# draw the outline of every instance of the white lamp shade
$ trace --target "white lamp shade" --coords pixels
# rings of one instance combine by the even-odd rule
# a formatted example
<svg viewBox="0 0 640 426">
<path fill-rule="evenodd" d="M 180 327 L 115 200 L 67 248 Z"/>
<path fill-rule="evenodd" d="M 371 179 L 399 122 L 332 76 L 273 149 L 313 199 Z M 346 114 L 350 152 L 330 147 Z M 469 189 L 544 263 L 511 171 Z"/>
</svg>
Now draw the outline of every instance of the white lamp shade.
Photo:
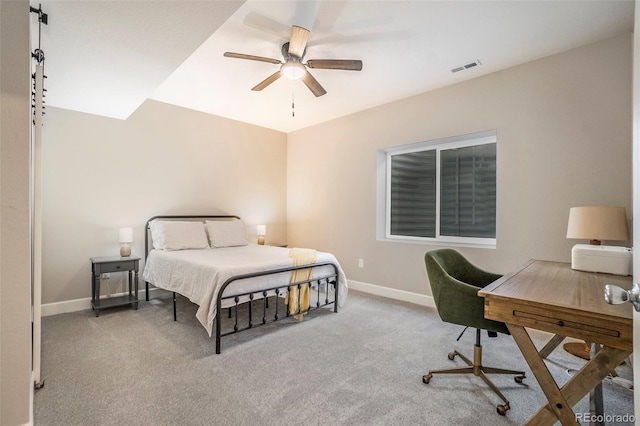
<svg viewBox="0 0 640 426">
<path fill-rule="evenodd" d="M 567 233 L 567 238 L 576 239 L 603 240 L 612 240 L 625 241 L 629 239 L 625 207 L 601 206 L 585 206 L 583 207 L 572 207 L 570 210 Z"/>
<path fill-rule="evenodd" d="M 257 225 L 257 234 L 258 236 L 262 236 L 266 235 L 266 225 Z"/>
<path fill-rule="evenodd" d="M 129 227 L 127 228 L 120 228 L 119 233 L 119 242 L 122 243 L 131 243 L 133 240 L 133 229 Z"/>
</svg>

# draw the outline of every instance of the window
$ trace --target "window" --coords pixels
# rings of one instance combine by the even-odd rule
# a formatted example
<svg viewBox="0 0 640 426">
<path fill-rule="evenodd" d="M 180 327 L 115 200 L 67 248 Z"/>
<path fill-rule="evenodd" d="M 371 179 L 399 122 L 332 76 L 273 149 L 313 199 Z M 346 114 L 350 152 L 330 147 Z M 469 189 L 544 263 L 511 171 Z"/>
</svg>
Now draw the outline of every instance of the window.
<svg viewBox="0 0 640 426">
<path fill-rule="evenodd" d="M 384 149 L 378 152 L 378 200 L 384 200 L 383 208 L 379 205 L 378 224 L 379 228 L 378 237 L 389 240 L 402 240 L 416 242 L 431 242 L 496 247 L 496 131 L 489 131 L 480 133 Z M 384 226 L 384 233 L 379 232 Z"/>
</svg>

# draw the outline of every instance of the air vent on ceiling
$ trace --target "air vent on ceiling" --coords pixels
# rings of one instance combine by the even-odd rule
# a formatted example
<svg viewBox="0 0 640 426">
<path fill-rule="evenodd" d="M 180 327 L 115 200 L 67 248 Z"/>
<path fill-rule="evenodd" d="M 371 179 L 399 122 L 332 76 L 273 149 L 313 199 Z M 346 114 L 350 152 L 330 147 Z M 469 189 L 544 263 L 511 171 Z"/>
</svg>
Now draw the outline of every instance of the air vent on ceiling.
<svg viewBox="0 0 640 426">
<path fill-rule="evenodd" d="M 482 65 L 480 61 L 476 59 L 476 60 L 470 63 L 451 69 L 451 73 L 455 73 L 468 69 L 478 66 Z"/>
</svg>

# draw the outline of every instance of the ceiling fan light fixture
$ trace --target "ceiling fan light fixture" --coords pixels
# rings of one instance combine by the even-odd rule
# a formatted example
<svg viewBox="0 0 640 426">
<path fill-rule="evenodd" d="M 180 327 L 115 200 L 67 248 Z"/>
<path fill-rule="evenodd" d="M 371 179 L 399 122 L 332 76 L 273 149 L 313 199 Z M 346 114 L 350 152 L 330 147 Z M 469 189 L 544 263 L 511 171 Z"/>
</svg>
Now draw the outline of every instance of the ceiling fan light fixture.
<svg viewBox="0 0 640 426">
<path fill-rule="evenodd" d="M 295 61 L 288 61 L 281 66 L 281 71 L 282 75 L 289 79 L 296 80 L 302 78 L 306 72 L 305 66 L 299 62 Z"/>
</svg>

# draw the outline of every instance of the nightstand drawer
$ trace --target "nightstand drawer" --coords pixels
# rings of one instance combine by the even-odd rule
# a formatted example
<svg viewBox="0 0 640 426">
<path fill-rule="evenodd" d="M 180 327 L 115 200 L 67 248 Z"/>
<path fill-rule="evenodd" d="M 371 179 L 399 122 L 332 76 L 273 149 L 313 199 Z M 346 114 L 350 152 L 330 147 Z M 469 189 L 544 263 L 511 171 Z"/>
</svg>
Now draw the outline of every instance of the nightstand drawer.
<svg viewBox="0 0 640 426">
<path fill-rule="evenodd" d="M 103 263 L 95 266 L 99 269 L 100 273 L 118 272 L 123 271 L 128 271 L 137 269 L 136 266 L 137 261 L 132 260 L 128 261 L 122 261 Z"/>
</svg>

